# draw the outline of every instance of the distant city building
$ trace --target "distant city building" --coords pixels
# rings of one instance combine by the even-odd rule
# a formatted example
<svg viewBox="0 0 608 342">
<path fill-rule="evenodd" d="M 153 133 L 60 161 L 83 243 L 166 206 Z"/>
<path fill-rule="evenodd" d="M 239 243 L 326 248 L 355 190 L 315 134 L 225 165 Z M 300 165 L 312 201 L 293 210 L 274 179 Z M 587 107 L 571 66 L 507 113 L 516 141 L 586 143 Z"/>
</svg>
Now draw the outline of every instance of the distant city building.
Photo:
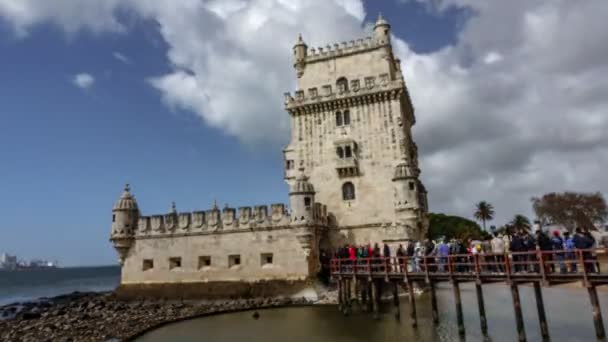
<svg viewBox="0 0 608 342">
<path fill-rule="evenodd" d="M 16 255 L 15 257 L 6 253 L 2 253 L 1 255 L 0 253 L 0 268 L 5 269 L 9 269 L 11 270 L 17 268 L 18 264 Z"/>
<path fill-rule="evenodd" d="M 273 291 L 286 283 L 308 283 L 321 269 L 321 259 L 346 244 L 388 244 L 394 251 L 400 243 L 423 238 L 428 230 L 427 192 L 419 177 L 418 150 L 412 136 L 412 127 L 415 123 L 414 110 L 398 58 L 394 55 L 390 39 L 390 25 L 380 16 L 370 37 L 310 50 L 300 35 L 293 49 L 294 66 L 297 78 L 297 89 L 294 94 L 285 93 L 285 108 L 291 119 L 291 141 L 284 149 L 284 178 L 289 187 L 289 211 L 284 204 L 261 205 L 237 208 L 214 206 L 207 211 L 178 212 L 174 204 L 169 213 L 147 216 L 141 215 L 137 203 L 128 186 L 113 207 L 111 240 L 119 255 L 122 268 L 120 292 L 139 296 L 145 291 L 158 295 L 186 296 L 192 294 L 255 295 L 254 289 Z M 242 169 L 242 176 L 256 182 L 255 176 Z"/>
</svg>

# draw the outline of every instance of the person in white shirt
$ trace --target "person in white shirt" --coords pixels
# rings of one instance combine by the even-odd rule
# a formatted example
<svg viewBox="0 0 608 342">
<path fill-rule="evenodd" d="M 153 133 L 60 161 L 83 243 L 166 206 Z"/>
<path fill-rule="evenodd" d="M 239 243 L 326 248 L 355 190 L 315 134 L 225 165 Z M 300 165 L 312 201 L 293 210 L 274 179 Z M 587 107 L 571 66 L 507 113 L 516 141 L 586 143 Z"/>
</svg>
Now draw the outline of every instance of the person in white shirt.
<svg viewBox="0 0 608 342">
<path fill-rule="evenodd" d="M 504 265 L 501 263 L 504 263 L 505 245 L 504 239 L 503 239 L 502 235 L 496 235 L 491 241 L 491 248 L 494 255 L 494 259 L 497 264 L 495 269 L 499 272 L 504 272 Z"/>
</svg>

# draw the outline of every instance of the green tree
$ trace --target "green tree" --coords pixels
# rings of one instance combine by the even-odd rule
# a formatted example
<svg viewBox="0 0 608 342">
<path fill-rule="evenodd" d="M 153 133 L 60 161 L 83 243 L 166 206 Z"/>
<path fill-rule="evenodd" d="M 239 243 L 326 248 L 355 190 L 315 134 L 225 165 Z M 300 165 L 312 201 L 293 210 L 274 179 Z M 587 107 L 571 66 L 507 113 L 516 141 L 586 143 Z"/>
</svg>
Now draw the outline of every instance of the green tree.
<svg viewBox="0 0 608 342">
<path fill-rule="evenodd" d="M 608 207 L 602 193 L 587 193 L 565 192 L 563 193 L 549 193 L 544 195 L 540 198 L 534 197 L 531 199 L 535 213 L 543 225 L 548 224 L 560 225 L 566 227 L 571 233 L 576 227 L 594 229 L 596 225 L 601 226 L 605 223 L 608 216 Z"/>
<path fill-rule="evenodd" d="M 476 239 L 481 239 L 489 235 L 484 230 L 483 232 L 478 223 L 463 217 L 446 215 L 442 213 L 429 213 L 429 228 L 428 237 L 431 239 L 436 239 L 440 237 L 444 237 L 449 240 L 454 238 L 465 240 L 469 238 Z"/>
<path fill-rule="evenodd" d="M 476 210 L 474 214 L 475 218 L 483 222 L 483 230 L 486 231 L 486 221 L 489 221 L 493 219 L 495 213 L 492 204 L 489 203 L 485 201 L 482 201 L 476 204 Z"/>
<path fill-rule="evenodd" d="M 530 221 L 526 216 L 518 214 L 514 216 L 513 220 L 509 223 L 510 227 L 511 225 L 515 231 L 520 231 L 524 230 L 525 231 L 529 231 L 531 227 L 531 225 Z"/>
</svg>

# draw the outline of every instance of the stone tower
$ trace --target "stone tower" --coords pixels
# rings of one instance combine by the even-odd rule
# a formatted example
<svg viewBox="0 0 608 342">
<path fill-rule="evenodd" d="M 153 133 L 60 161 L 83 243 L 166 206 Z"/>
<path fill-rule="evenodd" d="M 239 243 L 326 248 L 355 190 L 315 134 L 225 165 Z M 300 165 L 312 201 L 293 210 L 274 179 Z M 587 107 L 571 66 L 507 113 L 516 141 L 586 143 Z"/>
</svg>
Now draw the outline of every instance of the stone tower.
<svg viewBox="0 0 608 342">
<path fill-rule="evenodd" d="M 412 137 L 412 127 L 415 123 L 414 109 L 400 67 L 400 61 L 393 54 L 390 37 L 390 24 L 379 15 L 371 37 L 310 50 L 300 35 L 293 49 L 298 88 L 294 95 L 285 93 L 285 106 L 291 117 L 291 143 L 284 149 L 285 179 L 292 189 L 300 177 L 294 166 L 301 166 L 309 182 L 314 186 L 316 201 L 324 203 L 342 240 L 334 243 L 352 242 L 356 243 L 379 242 L 397 242 L 424 237 L 428 226 L 426 190 L 420 180 L 416 145 Z"/>
<path fill-rule="evenodd" d="M 111 235 L 110 239 L 112 242 L 119 255 L 121 264 L 123 263 L 133 243 L 139 217 L 139 211 L 137 203 L 134 197 L 130 192 L 129 184 L 126 184 L 123 193 L 115 204 L 112 210 L 112 222 Z"/>
</svg>

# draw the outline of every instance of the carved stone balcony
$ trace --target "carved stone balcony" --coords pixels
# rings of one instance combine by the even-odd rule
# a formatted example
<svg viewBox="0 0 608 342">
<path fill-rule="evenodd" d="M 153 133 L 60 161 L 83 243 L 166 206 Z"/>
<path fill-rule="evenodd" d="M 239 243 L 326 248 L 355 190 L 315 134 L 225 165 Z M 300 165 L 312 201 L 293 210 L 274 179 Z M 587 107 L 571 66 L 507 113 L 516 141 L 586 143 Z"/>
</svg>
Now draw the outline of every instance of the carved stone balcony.
<svg viewBox="0 0 608 342">
<path fill-rule="evenodd" d="M 354 156 L 349 158 L 336 158 L 336 169 L 340 178 L 350 177 L 354 177 L 359 176 L 359 172 L 358 161 Z"/>
</svg>

